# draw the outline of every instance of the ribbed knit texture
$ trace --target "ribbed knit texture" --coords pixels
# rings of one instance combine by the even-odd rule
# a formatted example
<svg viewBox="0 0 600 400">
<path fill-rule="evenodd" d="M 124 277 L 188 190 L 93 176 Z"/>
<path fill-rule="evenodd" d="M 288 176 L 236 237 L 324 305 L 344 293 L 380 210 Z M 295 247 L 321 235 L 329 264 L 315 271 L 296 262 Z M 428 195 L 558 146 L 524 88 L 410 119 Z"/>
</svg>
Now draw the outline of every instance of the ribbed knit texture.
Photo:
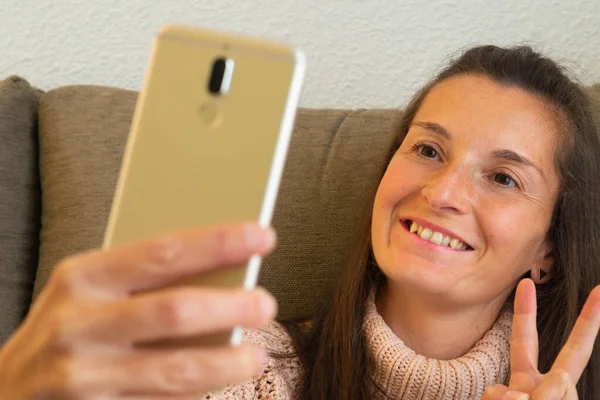
<svg viewBox="0 0 600 400">
<path fill-rule="evenodd" d="M 366 306 L 366 313 L 363 326 L 371 355 L 376 359 L 377 368 L 373 372 L 375 381 L 385 391 L 385 395 L 374 394 L 373 398 L 412 400 L 479 400 L 486 387 L 498 383 L 506 384 L 509 377 L 509 354 L 512 313 L 503 310 L 492 327 L 470 351 L 461 357 L 451 360 L 442 360 L 430 359 L 417 354 L 403 343 L 392 331 L 378 312 L 371 295 Z M 276 359 L 270 358 L 261 375 L 254 379 L 239 385 L 229 387 L 218 393 L 206 395 L 205 399 L 253 399 L 270 400 L 299 399 L 298 394 L 302 371 L 300 361 L 296 358 Z M 285 330 L 276 322 L 261 330 L 245 332 L 245 342 L 253 343 L 275 352 L 292 352 L 293 348 L 291 341 Z"/>
<path fill-rule="evenodd" d="M 510 335 L 512 315 L 507 311 L 502 312 L 493 326 L 469 352 L 461 357 L 451 360 L 436 360 L 419 355 L 409 348 L 396 336 L 378 313 L 372 301 L 367 306 L 364 328 L 371 353 L 375 358 L 377 367 L 374 373 L 375 380 L 390 398 L 408 400 L 455 400 L 480 399 L 486 387 L 498 383 L 507 383 L 509 376 Z"/>
</svg>

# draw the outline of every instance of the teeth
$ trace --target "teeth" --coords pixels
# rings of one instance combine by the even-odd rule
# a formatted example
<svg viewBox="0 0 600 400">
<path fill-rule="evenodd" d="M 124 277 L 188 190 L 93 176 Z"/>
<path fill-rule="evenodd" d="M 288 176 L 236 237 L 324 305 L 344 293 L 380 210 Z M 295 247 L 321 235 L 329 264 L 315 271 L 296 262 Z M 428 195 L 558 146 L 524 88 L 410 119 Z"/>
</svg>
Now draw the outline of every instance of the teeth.
<svg viewBox="0 0 600 400">
<path fill-rule="evenodd" d="M 433 234 L 433 232 L 431 229 L 427 228 L 423 229 L 419 236 L 423 239 L 425 240 L 429 240 Z"/>
<path fill-rule="evenodd" d="M 440 245 L 441 244 L 443 239 L 443 235 L 439 232 L 434 232 L 429 240 L 433 243 Z"/>
<path fill-rule="evenodd" d="M 443 246 L 448 246 L 450 242 L 451 238 L 448 236 L 444 236 L 441 244 Z"/>
<path fill-rule="evenodd" d="M 429 228 L 425 228 L 421 226 L 417 223 L 412 221 L 409 229 L 411 233 L 415 233 L 423 239 L 431 242 L 438 245 L 451 247 L 452 249 L 461 250 L 465 250 L 469 247 L 464 243 L 455 238 L 450 237 L 434 231 Z"/>
<path fill-rule="evenodd" d="M 410 228 L 410 232 L 412 233 L 417 232 L 418 228 L 418 224 L 416 222 L 412 222 Z"/>
</svg>

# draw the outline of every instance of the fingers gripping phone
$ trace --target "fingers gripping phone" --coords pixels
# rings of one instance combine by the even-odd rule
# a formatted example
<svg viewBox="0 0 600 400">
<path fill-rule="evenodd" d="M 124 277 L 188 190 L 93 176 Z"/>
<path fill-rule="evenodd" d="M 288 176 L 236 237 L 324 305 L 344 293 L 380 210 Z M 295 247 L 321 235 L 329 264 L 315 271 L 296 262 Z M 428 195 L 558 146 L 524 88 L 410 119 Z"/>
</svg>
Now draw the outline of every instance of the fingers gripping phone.
<svg viewBox="0 0 600 400">
<path fill-rule="evenodd" d="M 285 45 L 264 40 L 176 25 L 163 27 L 156 37 L 143 88 L 138 99 L 103 244 L 104 248 L 147 238 L 175 230 L 203 227 L 230 221 L 256 220 L 261 226 L 269 226 L 286 155 L 305 69 L 305 58 L 302 52 Z M 177 285 L 201 285 L 254 288 L 262 259 L 255 255 L 245 264 L 182 282 Z M 184 339 L 191 345 L 220 344 L 240 344 L 242 330 L 238 328 L 230 332 Z M 182 345 L 182 339 L 162 341 L 168 343 Z"/>
</svg>

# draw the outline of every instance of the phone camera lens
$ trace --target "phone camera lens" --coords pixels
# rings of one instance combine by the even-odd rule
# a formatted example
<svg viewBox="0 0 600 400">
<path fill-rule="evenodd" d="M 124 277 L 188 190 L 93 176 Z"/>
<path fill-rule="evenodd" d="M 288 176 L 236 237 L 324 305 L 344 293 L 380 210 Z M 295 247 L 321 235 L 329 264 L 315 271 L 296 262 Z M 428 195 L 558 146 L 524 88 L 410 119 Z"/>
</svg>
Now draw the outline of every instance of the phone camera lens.
<svg viewBox="0 0 600 400">
<path fill-rule="evenodd" d="M 232 59 L 228 59 L 223 57 L 218 57 L 214 62 L 212 67 L 211 74 L 209 81 L 208 88 L 210 93 L 216 95 L 222 95 L 226 94 L 229 89 L 229 87 L 233 71 L 234 64 Z"/>
</svg>

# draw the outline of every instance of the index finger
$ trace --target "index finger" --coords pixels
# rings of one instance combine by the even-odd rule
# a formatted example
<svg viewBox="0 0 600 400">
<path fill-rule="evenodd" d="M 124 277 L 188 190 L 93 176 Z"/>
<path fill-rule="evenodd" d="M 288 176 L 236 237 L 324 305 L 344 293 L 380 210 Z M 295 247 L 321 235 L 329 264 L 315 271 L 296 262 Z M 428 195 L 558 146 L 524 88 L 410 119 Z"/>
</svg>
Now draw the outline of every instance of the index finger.
<svg viewBox="0 0 600 400">
<path fill-rule="evenodd" d="M 536 318 L 537 309 L 535 285 L 531 279 L 523 279 L 518 285 L 516 290 L 510 350 L 511 380 L 511 389 L 513 386 L 512 378 L 520 373 L 529 374 L 538 374 L 538 338 Z"/>
<path fill-rule="evenodd" d="M 583 308 L 565 345 L 560 352 L 551 369 L 562 369 L 568 372 L 573 382 L 577 383 L 587 364 L 591 356 L 593 349 L 600 327 L 600 286 L 597 286 L 590 294 Z"/>
<path fill-rule="evenodd" d="M 222 266 L 239 264 L 245 262 L 253 255 L 262 255 L 272 250 L 275 243 L 275 235 L 272 228 L 263 228 L 253 223 L 238 223 L 217 226 L 200 230 L 173 233 L 142 242 L 124 245 L 107 250 L 90 252 L 69 259 L 59 269 L 56 279 L 69 286 L 69 291 L 88 295 L 99 291 L 107 294 L 122 295 L 163 286 L 186 278 L 208 272 Z"/>
</svg>

